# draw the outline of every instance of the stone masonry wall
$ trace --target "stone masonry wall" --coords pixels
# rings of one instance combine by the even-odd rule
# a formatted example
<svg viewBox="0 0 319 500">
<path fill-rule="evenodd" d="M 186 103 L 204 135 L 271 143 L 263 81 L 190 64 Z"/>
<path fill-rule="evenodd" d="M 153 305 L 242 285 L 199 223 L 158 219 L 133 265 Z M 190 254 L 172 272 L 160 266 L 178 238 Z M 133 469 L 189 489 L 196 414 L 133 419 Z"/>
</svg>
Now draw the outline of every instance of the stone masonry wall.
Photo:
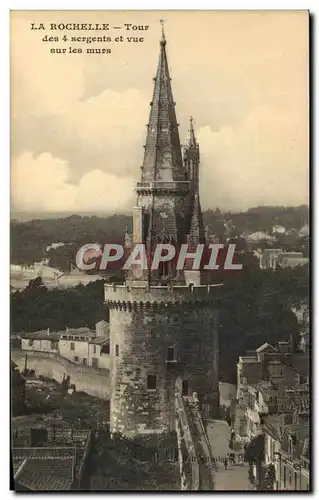
<svg viewBox="0 0 319 500">
<path fill-rule="evenodd" d="M 218 353 L 213 353 L 216 348 L 217 324 L 217 315 L 211 303 L 200 302 L 194 303 L 171 302 L 152 307 L 139 307 L 131 309 L 123 304 L 110 306 L 110 351 L 113 356 L 111 411 L 111 432 L 119 432 L 131 437 L 141 434 L 159 433 L 173 431 L 175 424 L 174 397 L 175 383 L 177 376 L 188 382 L 188 393 L 197 392 L 199 399 L 204 405 L 218 406 Z M 156 389 L 147 389 L 148 375 L 156 375 Z M 174 348 L 175 362 L 167 362 L 168 348 Z"/>
<path fill-rule="evenodd" d="M 188 422 L 187 415 L 183 399 L 177 392 L 175 396 L 176 425 L 176 429 L 178 448 L 178 453 L 180 469 L 181 483 L 181 490 L 191 490 L 199 491 L 200 486 L 199 463 L 191 431 Z"/>
<path fill-rule="evenodd" d="M 63 382 L 63 377 L 70 377 L 70 383 L 75 385 L 77 392 L 82 391 L 93 396 L 106 400 L 110 399 L 111 386 L 110 381 L 110 374 L 108 370 L 97 370 L 90 367 L 78 365 L 74 364 L 58 355 L 43 353 L 30 352 L 26 353 L 18 349 L 12 350 L 12 359 L 18 366 L 19 370 L 24 370 L 26 354 L 27 354 L 27 365 L 28 369 L 34 369 L 37 375 L 41 375 L 45 377 L 53 379 L 59 383 Z"/>
</svg>

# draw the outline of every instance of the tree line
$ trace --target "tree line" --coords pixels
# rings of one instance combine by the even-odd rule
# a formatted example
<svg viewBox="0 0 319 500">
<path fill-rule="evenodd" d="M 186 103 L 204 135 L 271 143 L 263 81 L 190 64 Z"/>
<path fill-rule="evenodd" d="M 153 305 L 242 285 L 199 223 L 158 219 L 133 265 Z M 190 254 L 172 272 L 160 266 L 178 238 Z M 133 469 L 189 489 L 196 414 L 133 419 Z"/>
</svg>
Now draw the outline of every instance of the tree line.
<svg viewBox="0 0 319 500">
<path fill-rule="evenodd" d="M 253 261 L 236 273 L 225 273 L 216 280 L 222 279 L 223 285 L 220 292 L 219 321 L 220 375 L 222 381 L 234 383 L 236 375 L 236 365 L 239 356 L 244 355 L 247 350 L 255 349 L 265 342 L 276 344 L 280 341 L 292 339 L 297 343 L 298 339 L 298 326 L 295 316 L 291 311 L 291 307 L 308 301 L 309 291 L 309 270 L 307 265 L 302 267 L 279 269 L 275 272 L 271 270 L 260 270 Z M 46 289 L 40 277 L 31 282 L 25 290 L 16 292 L 11 295 L 11 332 L 16 334 L 50 328 L 55 331 L 64 330 L 66 326 L 75 328 L 85 326 L 92 329 L 100 319 L 109 320 L 109 311 L 104 302 L 104 280 L 95 281 L 85 286 L 81 285 L 68 289 Z M 109 282 L 120 281 L 112 277 Z"/>
<path fill-rule="evenodd" d="M 97 242 L 101 244 L 110 243 L 123 243 L 125 228 L 132 230 L 132 216 L 123 214 L 116 214 L 106 217 L 73 215 L 65 218 L 39 219 L 22 222 L 13 219 L 10 224 L 11 238 L 11 264 L 31 264 L 44 258 L 48 257 L 54 267 L 58 267 L 65 271 L 69 270 L 70 260 L 74 260 L 77 248 L 84 244 Z M 221 238 L 225 236 L 225 222 L 230 221 L 230 236 L 237 237 L 244 232 L 265 231 L 270 231 L 274 225 L 279 224 L 285 227 L 299 230 L 308 219 L 309 206 L 304 205 L 297 207 L 260 207 L 252 208 L 244 212 L 223 212 L 218 209 L 214 210 L 208 210 L 203 213 L 204 223 L 208 228 L 210 234 L 214 234 Z M 56 250 L 46 251 L 46 247 L 56 242 L 69 244 Z"/>
</svg>

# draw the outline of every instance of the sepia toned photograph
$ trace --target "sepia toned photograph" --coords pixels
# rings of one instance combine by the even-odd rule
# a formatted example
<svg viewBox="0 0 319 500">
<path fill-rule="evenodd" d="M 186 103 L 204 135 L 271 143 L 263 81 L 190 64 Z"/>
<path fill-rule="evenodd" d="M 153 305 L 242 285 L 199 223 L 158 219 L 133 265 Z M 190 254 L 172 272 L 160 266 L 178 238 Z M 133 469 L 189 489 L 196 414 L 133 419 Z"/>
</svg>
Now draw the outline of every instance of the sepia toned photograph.
<svg viewBox="0 0 319 500">
<path fill-rule="evenodd" d="M 242 492 L 311 491 L 311 363 L 309 270 L 310 258 L 309 166 L 310 148 L 310 17 L 308 11 L 141 11 L 13 10 L 10 14 L 10 139 L 11 143 L 10 216 L 10 442 L 11 491 L 24 492 L 143 492 L 214 491 Z"/>
</svg>

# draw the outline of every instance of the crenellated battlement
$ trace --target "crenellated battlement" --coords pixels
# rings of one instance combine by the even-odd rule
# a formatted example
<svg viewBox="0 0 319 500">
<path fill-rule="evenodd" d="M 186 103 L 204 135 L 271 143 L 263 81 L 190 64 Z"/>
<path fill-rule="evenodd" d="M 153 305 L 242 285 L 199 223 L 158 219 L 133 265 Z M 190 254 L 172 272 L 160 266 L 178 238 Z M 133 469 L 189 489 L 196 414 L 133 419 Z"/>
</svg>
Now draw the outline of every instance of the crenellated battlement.
<svg viewBox="0 0 319 500">
<path fill-rule="evenodd" d="M 223 284 L 197 285 L 180 285 L 150 286 L 146 281 L 139 284 L 135 284 L 129 283 L 124 285 L 108 284 L 105 285 L 105 302 L 110 308 L 130 309 L 162 307 L 167 307 L 168 305 L 205 303 L 215 301 L 218 297 L 217 291 Z"/>
</svg>

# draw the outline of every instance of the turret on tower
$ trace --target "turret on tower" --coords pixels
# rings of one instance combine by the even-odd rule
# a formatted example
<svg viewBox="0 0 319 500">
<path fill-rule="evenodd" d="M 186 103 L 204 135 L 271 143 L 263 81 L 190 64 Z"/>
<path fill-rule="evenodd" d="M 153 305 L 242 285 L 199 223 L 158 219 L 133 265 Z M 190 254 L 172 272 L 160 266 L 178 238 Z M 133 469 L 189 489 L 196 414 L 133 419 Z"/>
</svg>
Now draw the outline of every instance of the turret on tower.
<svg viewBox="0 0 319 500">
<path fill-rule="evenodd" d="M 199 146 L 196 140 L 194 128 L 193 123 L 193 117 L 190 117 L 190 122 L 189 135 L 187 139 L 186 143 L 184 147 L 184 162 L 188 177 L 192 183 L 192 187 L 195 192 L 199 193 L 199 167 L 200 159 Z"/>
<path fill-rule="evenodd" d="M 199 145 L 196 139 L 192 116 L 190 118 L 189 134 L 183 149 L 183 157 L 185 168 L 191 183 L 190 208 L 190 219 L 189 228 L 186 241 L 190 252 L 194 252 L 199 244 L 206 244 L 206 235 L 203 221 L 203 217 L 200 203 L 199 186 L 199 172 L 200 158 Z M 192 261 L 185 266 L 184 276 L 186 283 L 193 283 L 198 285 L 208 283 L 210 276 L 202 269 L 196 270 L 192 270 Z M 200 266 L 203 267 L 204 263 Z"/>
</svg>

